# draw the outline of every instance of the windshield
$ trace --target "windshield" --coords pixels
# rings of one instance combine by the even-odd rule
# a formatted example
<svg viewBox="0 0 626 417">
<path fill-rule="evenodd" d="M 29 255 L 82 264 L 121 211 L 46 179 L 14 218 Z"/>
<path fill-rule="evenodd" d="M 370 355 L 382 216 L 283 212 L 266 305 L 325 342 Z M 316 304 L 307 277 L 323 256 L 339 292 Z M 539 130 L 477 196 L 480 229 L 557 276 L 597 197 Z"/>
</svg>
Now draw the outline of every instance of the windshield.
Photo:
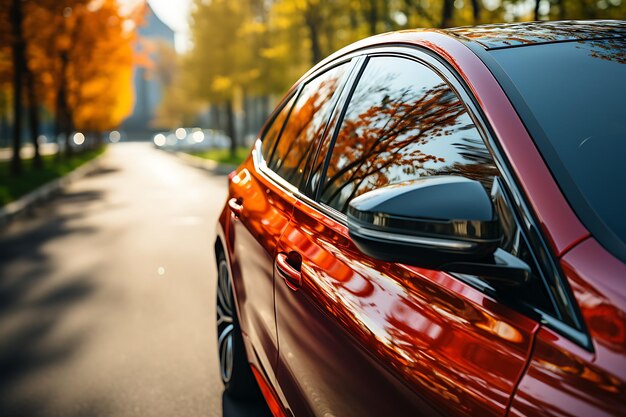
<svg viewBox="0 0 626 417">
<path fill-rule="evenodd" d="M 500 80 L 527 127 L 563 192 L 581 220 L 598 241 L 622 261 L 626 260 L 626 39 L 611 39 L 555 43 L 494 50 L 491 54 L 507 75 L 499 75 Z"/>
</svg>

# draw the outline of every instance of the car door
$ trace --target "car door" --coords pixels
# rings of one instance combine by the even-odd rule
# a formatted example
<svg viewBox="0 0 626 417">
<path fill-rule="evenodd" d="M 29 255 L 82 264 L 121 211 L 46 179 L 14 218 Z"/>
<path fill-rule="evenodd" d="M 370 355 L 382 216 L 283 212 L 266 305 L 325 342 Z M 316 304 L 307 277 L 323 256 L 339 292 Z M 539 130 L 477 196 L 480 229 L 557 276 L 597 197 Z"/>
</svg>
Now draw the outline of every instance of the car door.
<svg viewBox="0 0 626 417">
<path fill-rule="evenodd" d="M 350 60 L 346 60 L 300 84 L 281 105 L 256 146 L 253 159 L 239 169 L 231 180 L 229 205 L 235 213 L 233 240 L 235 244 L 232 273 L 242 278 L 234 280 L 243 331 L 255 350 L 251 353 L 257 357 L 270 382 L 274 382 L 274 370 L 277 353 L 277 341 L 274 311 L 273 268 L 276 242 L 290 220 L 295 200 L 293 192 L 300 183 L 307 157 L 313 154 L 325 130 L 327 116 L 333 108 L 334 100 L 351 68 Z"/>
<path fill-rule="evenodd" d="M 276 242 L 290 220 L 294 199 L 258 172 L 253 160 L 249 160 L 234 173 L 229 184 L 229 205 L 231 212 L 231 227 L 225 231 L 230 235 L 227 240 L 233 247 L 230 252 L 234 287 L 236 294 L 240 322 L 243 334 L 254 348 L 254 352 L 247 353 L 256 357 L 268 380 L 274 382 L 274 368 L 277 351 L 277 339 L 274 314 L 273 285 L 273 262 Z M 278 107 L 275 114 L 262 133 L 256 151 L 260 158 L 271 153 L 294 104 L 298 90 L 296 88 Z"/>
<path fill-rule="evenodd" d="M 499 203 L 507 238 L 502 248 L 519 256 L 529 251 L 509 207 L 494 161 L 460 95 L 446 80 L 453 76 L 432 58 L 418 53 L 419 58 L 381 54 L 369 58 L 332 137 L 322 145 L 319 157 L 312 164 L 311 180 L 295 204 L 293 217 L 277 244 L 275 300 L 279 348 L 277 378 L 282 400 L 294 416 L 462 415 L 503 416 L 529 357 L 537 322 L 496 298 L 496 291 L 478 277 L 454 276 L 443 272 L 378 261 L 360 253 L 348 235 L 345 212 L 351 199 L 374 188 L 431 175 L 460 175 L 481 181 Z M 531 285 L 516 298 L 530 297 L 534 303 L 549 305 L 541 280 L 535 276 Z"/>
</svg>

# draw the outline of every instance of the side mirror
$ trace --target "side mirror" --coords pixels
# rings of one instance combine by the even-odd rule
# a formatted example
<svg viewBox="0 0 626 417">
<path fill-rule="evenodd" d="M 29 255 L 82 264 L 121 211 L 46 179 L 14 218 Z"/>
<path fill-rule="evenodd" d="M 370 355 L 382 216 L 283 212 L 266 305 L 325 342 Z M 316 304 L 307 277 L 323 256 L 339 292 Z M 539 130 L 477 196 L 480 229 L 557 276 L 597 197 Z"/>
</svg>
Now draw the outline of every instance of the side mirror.
<svg viewBox="0 0 626 417">
<path fill-rule="evenodd" d="M 480 182 L 457 176 L 435 176 L 390 186 L 366 193 L 352 200 L 347 213 L 349 234 L 359 249 L 364 253 L 379 260 L 402 263 L 425 268 L 476 275 L 507 285 L 521 285 L 528 281 L 531 273 L 530 267 L 514 256 L 498 248 L 503 237 L 496 211 L 488 194 Z"/>
</svg>

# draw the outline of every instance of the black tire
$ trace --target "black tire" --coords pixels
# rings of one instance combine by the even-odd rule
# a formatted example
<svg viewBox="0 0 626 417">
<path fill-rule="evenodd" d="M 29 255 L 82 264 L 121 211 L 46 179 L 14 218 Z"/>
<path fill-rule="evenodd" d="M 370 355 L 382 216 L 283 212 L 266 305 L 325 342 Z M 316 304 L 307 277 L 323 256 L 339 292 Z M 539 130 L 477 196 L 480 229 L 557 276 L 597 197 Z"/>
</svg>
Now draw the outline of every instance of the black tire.
<svg viewBox="0 0 626 417">
<path fill-rule="evenodd" d="M 225 388 L 225 392 L 233 399 L 259 399 L 260 393 L 247 359 L 234 302 L 231 279 L 228 264 L 223 253 L 219 253 L 217 260 L 217 286 L 216 309 L 216 318 L 218 342 L 218 352 L 220 375 Z"/>
</svg>

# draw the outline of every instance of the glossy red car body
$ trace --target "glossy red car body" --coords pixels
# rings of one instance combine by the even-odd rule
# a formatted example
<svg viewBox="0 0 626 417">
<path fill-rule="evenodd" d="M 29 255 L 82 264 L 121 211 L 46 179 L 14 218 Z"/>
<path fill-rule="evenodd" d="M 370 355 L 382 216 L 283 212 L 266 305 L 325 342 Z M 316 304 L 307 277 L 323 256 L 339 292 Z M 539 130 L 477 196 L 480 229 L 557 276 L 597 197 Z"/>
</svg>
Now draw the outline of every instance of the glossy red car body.
<svg viewBox="0 0 626 417">
<path fill-rule="evenodd" d="M 606 251 L 587 231 L 565 199 L 515 109 L 490 71 L 473 51 L 451 33 L 435 31 L 412 31 L 376 36 L 344 48 L 317 66 L 321 67 L 341 56 L 374 47 L 420 47 L 448 63 L 467 85 L 499 143 L 518 185 L 575 297 L 591 341 L 591 348 L 582 347 L 539 321 L 521 313 L 447 273 L 375 260 L 359 252 L 349 236 L 347 227 L 291 193 L 260 171 L 253 155 L 230 176 L 229 200 L 219 220 L 216 250 L 226 254 L 233 279 L 236 304 L 248 357 L 264 395 L 276 415 L 306 416 L 427 415 L 524 416 L 602 416 L 626 414 L 626 285 L 626 265 Z M 296 252 L 302 257 L 301 282 L 294 285 L 276 273 L 275 262 L 278 254 Z"/>
</svg>

